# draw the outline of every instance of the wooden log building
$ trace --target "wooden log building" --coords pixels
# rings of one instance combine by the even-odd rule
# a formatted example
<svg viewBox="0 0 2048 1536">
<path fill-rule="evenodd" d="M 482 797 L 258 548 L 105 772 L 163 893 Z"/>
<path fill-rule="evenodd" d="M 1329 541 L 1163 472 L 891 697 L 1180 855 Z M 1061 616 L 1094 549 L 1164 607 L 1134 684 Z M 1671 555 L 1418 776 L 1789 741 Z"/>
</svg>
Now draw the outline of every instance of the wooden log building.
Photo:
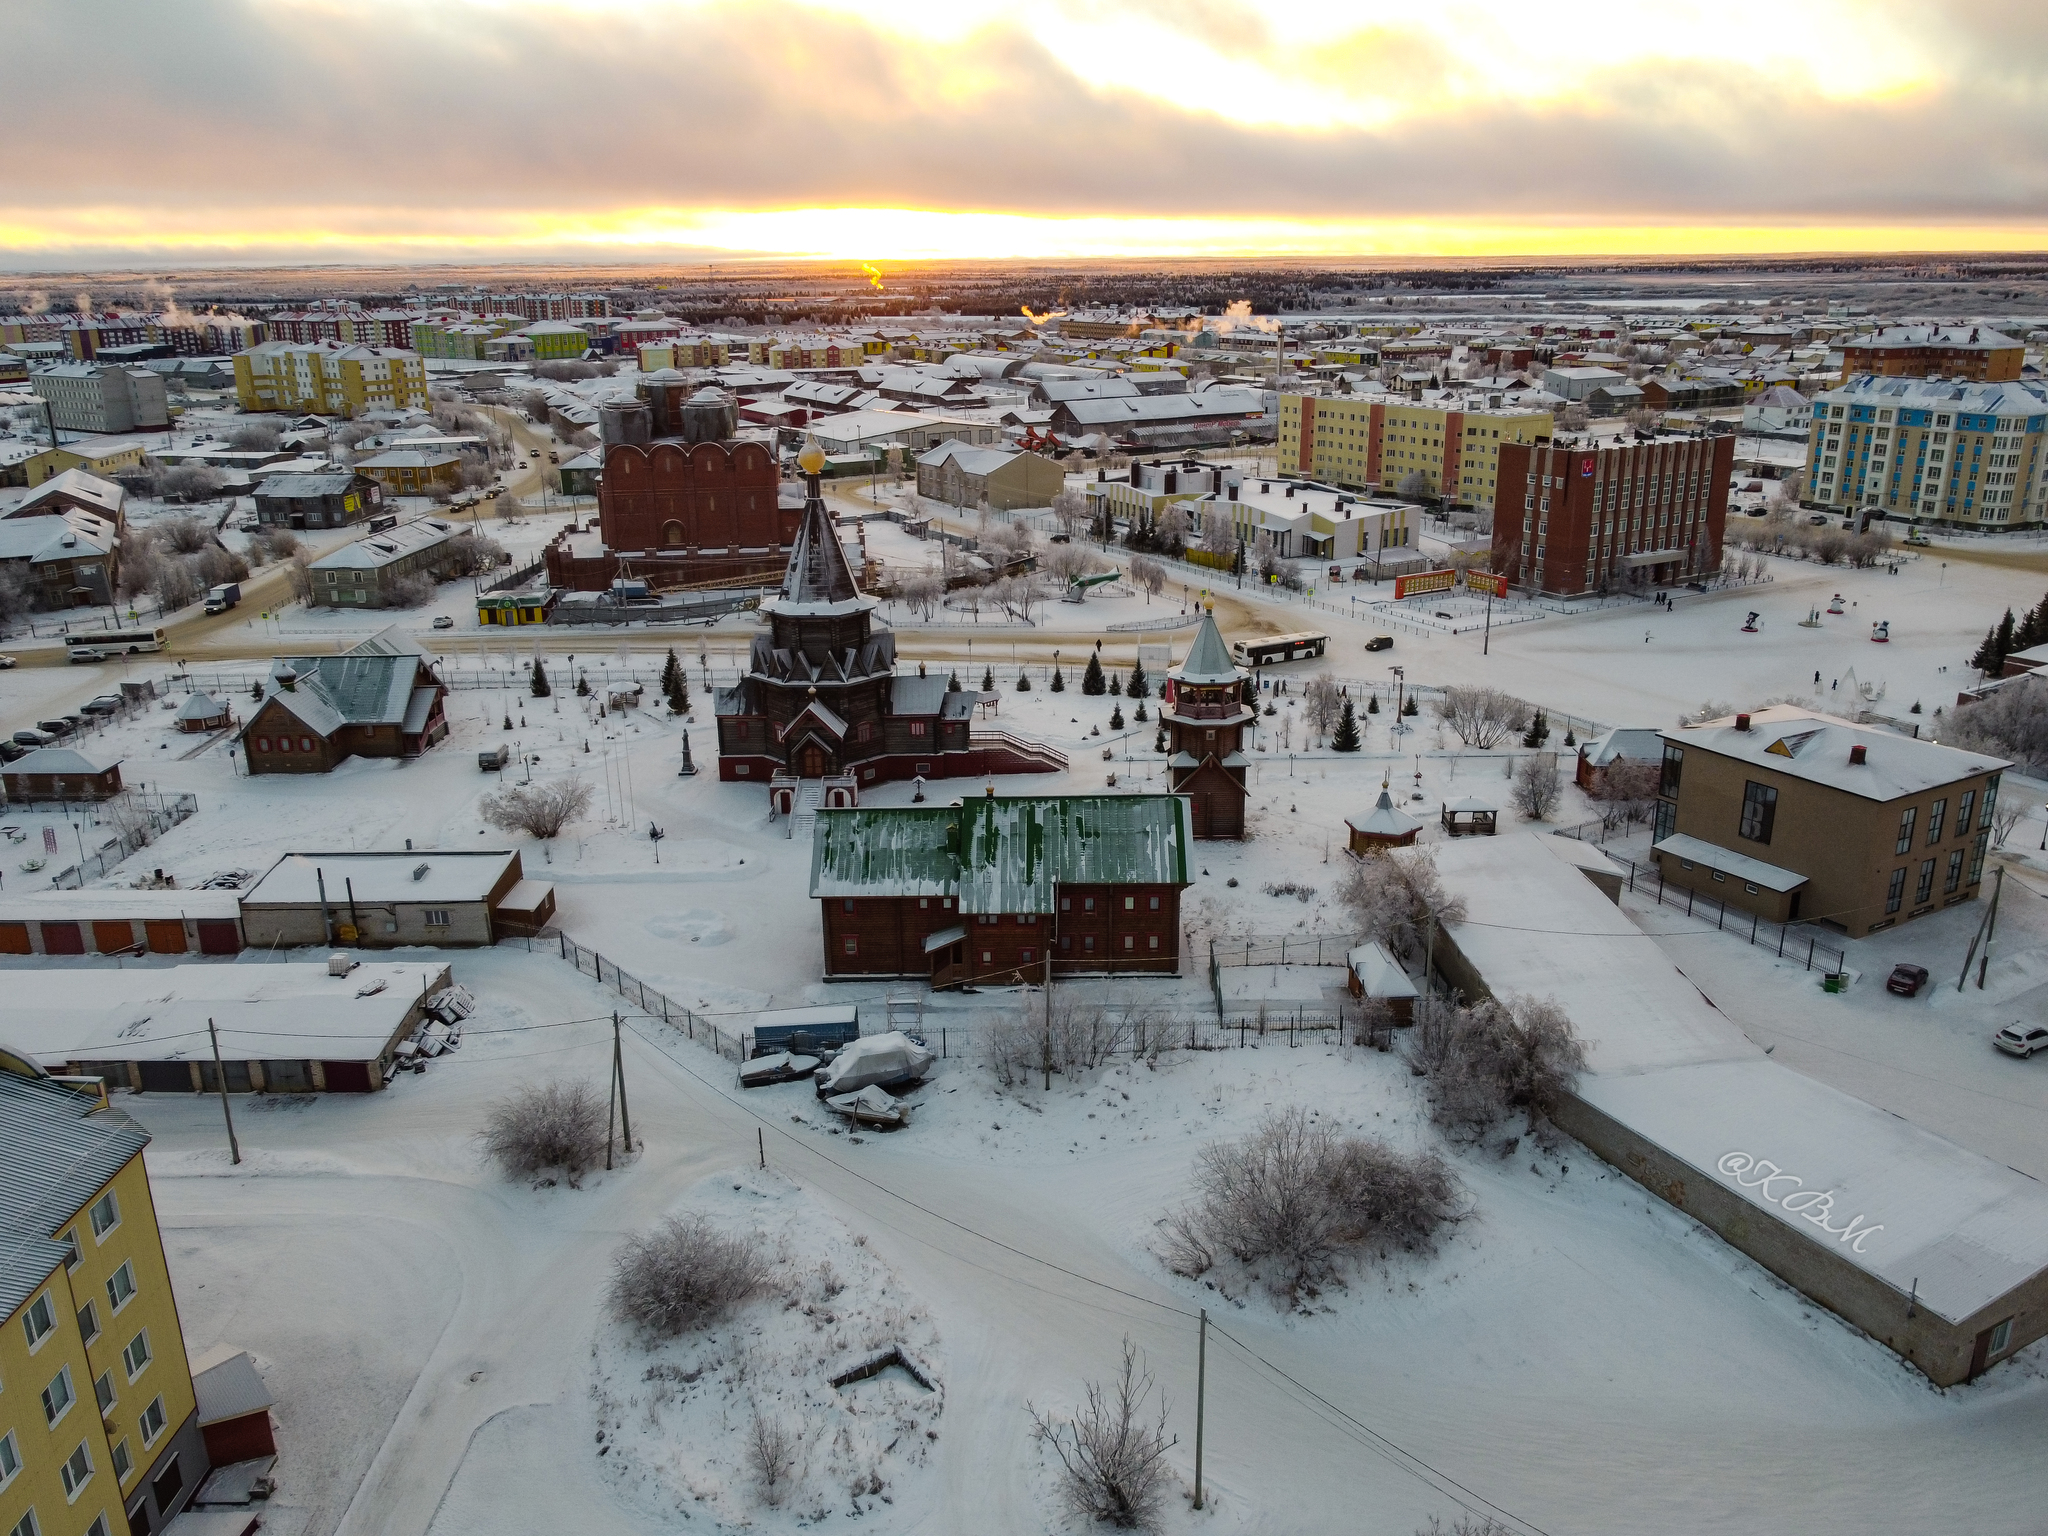
<svg viewBox="0 0 2048 1536">
<path fill-rule="evenodd" d="M 827 979 L 911 976 L 928 979 L 934 987 L 1043 981 L 1049 975 L 1124 973 L 1179 974 L 1179 894 L 1190 883 L 1189 854 L 1194 835 L 1189 800 L 1175 795 L 999 797 L 992 795 L 951 805 L 824 810 L 816 814 L 810 894 L 819 901 Z"/>
</svg>

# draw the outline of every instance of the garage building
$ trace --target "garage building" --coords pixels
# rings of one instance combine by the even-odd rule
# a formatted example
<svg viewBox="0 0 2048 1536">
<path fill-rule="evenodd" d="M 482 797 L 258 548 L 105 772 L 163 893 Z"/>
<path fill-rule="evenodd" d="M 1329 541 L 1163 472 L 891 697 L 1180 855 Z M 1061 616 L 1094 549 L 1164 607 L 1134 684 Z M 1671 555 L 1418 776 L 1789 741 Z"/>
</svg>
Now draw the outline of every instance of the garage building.
<svg viewBox="0 0 2048 1536">
<path fill-rule="evenodd" d="M 292 853 L 283 856 L 241 898 L 241 913 L 248 944 L 261 949 L 345 943 L 366 946 L 488 946 L 503 938 L 535 934 L 552 920 L 555 902 L 551 883 L 526 880 L 517 851 L 427 851 Z"/>
<path fill-rule="evenodd" d="M 32 896 L 0 897 L 0 955 L 175 955 L 184 954 L 233 955 L 243 948 L 238 899 L 234 891 L 91 889 L 42 891 Z"/>
</svg>

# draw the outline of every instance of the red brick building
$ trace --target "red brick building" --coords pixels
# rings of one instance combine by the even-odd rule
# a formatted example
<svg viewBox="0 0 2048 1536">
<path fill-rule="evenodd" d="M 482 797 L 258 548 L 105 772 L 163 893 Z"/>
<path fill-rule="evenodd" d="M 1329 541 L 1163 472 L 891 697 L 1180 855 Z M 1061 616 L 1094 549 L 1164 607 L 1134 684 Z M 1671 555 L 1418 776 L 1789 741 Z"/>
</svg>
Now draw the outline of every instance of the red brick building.
<svg viewBox="0 0 2048 1536">
<path fill-rule="evenodd" d="M 1051 975 L 1180 972 L 1179 894 L 1188 884 L 1193 833 L 1188 800 L 1178 796 L 989 797 L 945 807 L 921 806 L 820 811 L 813 832 L 811 894 L 820 904 L 826 978 L 915 976 L 937 987 L 1041 981 Z"/>
<path fill-rule="evenodd" d="M 2021 376 L 2025 350 L 2023 342 L 1984 327 L 1903 326 L 1882 328 L 1869 335 L 1843 341 L 1843 379 L 1862 374 L 1892 376 L 1957 378 L 1987 382 L 2018 380 Z"/>
<path fill-rule="evenodd" d="M 1502 444 L 1493 538 L 1493 569 L 1517 588 L 1564 596 L 1670 585 L 1709 577 L 1720 569 L 1734 437 L 1668 434 L 1613 443 L 1553 441 Z"/>
<path fill-rule="evenodd" d="M 1235 664 L 1210 611 L 1206 611 L 1186 660 L 1168 674 L 1160 718 L 1169 735 L 1169 773 L 1172 792 L 1189 797 L 1195 838 L 1240 839 L 1244 836 L 1248 760 L 1243 751 L 1243 732 L 1255 713 L 1242 697 L 1245 674 Z"/>
<path fill-rule="evenodd" d="M 276 658 L 263 701 L 253 708 L 239 735 L 250 774 L 329 772 L 347 757 L 416 757 L 449 733 L 444 704 L 446 689 L 416 645 L 394 630 L 385 630 L 338 656 Z"/>
</svg>

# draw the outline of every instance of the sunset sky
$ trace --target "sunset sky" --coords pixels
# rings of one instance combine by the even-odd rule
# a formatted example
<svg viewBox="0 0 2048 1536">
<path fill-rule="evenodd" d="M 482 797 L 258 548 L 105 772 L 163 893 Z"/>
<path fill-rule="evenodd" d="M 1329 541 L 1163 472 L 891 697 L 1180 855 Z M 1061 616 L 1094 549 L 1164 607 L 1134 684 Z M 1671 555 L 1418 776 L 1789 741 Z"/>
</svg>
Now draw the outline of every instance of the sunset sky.
<svg viewBox="0 0 2048 1536">
<path fill-rule="evenodd" d="M 15 123 L 0 200 L 0 264 L 16 270 L 152 262 L 830 257 L 1359 256 L 2038 249 L 2048 245 L 2048 10 L 2039 0 L 1647 0 L 1643 3 L 1264 4 L 1241 0 L 758 0 L 672 4 L 571 0 L 17 0 L 0 10 Z"/>
</svg>

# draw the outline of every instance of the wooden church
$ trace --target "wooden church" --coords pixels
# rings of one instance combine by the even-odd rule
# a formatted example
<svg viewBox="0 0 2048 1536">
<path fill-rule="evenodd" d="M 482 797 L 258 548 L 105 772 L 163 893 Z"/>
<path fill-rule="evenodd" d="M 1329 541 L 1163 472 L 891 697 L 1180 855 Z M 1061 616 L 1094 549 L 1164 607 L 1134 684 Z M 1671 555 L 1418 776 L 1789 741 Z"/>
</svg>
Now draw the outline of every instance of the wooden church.
<svg viewBox="0 0 2048 1536">
<path fill-rule="evenodd" d="M 1169 781 L 1172 792 L 1190 798 L 1194 836 L 1199 839 L 1241 839 L 1245 832 L 1248 760 L 1243 752 L 1245 728 L 1255 719 L 1255 709 L 1244 700 L 1246 672 L 1235 664 L 1215 622 L 1212 609 L 1205 612 L 1187 659 L 1169 673 L 1161 718 L 1169 737 Z"/>
</svg>

